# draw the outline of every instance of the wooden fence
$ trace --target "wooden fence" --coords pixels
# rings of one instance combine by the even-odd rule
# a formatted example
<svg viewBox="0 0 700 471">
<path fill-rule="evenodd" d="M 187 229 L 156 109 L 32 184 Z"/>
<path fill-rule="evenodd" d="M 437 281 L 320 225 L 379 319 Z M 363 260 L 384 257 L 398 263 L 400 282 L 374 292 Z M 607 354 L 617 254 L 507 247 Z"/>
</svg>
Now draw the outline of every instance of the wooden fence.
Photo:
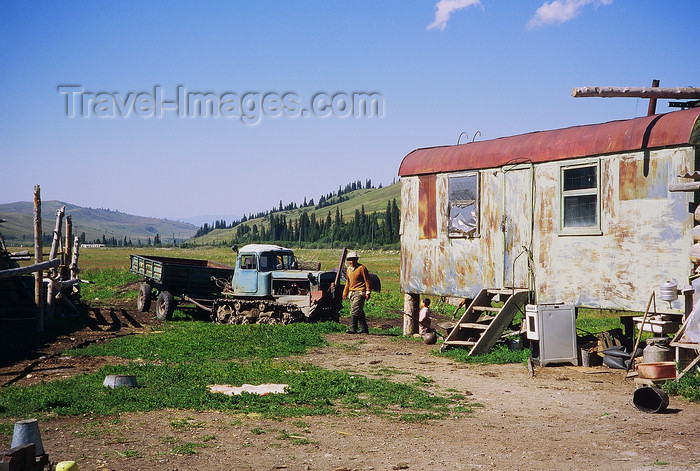
<svg viewBox="0 0 700 471">
<path fill-rule="evenodd" d="M 79 297 L 80 285 L 78 262 L 80 245 L 78 237 L 74 237 L 71 214 L 65 216 L 65 206 L 57 210 L 55 226 L 48 260 L 44 261 L 42 235 L 40 186 L 36 184 L 34 191 L 34 263 L 27 266 L 20 266 L 18 261 L 32 259 L 28 251 L 9 253 L 0 233 L 0 281 L 13 279 L 17 280 L 23 275 L 34 273 L 34 315 L 37 331 L 42 332 L 47 327 L 52 325 L 60 302 L 62 307 L 77 313 L 78 311 L 73 301 Z M 6 289 L 12 290 L 14 285 L 7 285 Z"/>
</svg>

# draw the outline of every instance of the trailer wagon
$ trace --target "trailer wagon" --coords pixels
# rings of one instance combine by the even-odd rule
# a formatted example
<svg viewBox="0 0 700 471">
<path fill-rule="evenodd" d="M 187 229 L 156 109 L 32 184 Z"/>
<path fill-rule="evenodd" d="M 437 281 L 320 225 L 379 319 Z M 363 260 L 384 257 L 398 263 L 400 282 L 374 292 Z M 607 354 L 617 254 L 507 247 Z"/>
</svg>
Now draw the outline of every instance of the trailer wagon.
<svg viewBox="0 0 700 471">
<path fill-rule="evenodd" d="M 234 267 L 220 263 L 206 260 L 137 255 L 131 255 L 131 272 L 142 277 L 143 281 L 140 287 L 137 300 L 137 309 L 142 312 L 149 312 L 154 294 L 157 294 L 155 311 L 158 319 L 170 319 L 177 304 L 187 300 L 193 300 L 200 304 L 210 304 L 217 298 L 221 296 L 221 289 L 214 280 L 219 279 L 229 280 L 233 276 Z"/>
</svg>

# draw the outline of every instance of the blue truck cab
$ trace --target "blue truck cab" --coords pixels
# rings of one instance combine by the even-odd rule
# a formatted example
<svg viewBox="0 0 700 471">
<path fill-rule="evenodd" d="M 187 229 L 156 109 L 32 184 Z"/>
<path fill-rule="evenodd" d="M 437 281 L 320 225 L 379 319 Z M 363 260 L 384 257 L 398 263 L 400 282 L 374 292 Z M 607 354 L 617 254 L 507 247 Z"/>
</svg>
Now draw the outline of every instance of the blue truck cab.
<svg viewBox="0 0 700 471">
<path fill-rule="evenodd" d="M 224 289 L 222 294 L 234 299 L 268 301 L 285 305 L 294 304 L 308 319 L 323 312 L 330 313 L 340 311 L 342 287 L 335 287 L 336 273 L 332 271 L 310 270 L 300 270 L 293 250 L 272 244 L 249 244 L 239 249 L 234 273 L 229 286 Z M 258 309 L 263 311 L 269 307 L 261 304 Z"/>
</svg>

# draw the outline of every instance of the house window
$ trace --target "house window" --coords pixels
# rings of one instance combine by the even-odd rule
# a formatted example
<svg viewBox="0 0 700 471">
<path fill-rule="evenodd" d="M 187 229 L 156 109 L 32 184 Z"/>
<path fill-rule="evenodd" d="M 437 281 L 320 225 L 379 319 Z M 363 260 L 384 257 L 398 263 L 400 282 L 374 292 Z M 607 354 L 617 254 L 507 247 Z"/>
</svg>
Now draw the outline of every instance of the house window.
<svg viewBox="0 0 700 471">
<path fill-rule="evenodd" d="M 600 232 L 600 202 L 599 179 L 599 166 L 597 162 L 561 167 L 561 227 L 563 233 L 584 233 L 588 234 Z"/>
<path fill-rule="evenodd" d="M 448 215 L 448 232 L 450 237 L 472 237 L 478 234 L 479 222 L 479 182 L 478 173 L 470 173 L 448 178 L 448 196 L 449 200 Z"/>
</svg>

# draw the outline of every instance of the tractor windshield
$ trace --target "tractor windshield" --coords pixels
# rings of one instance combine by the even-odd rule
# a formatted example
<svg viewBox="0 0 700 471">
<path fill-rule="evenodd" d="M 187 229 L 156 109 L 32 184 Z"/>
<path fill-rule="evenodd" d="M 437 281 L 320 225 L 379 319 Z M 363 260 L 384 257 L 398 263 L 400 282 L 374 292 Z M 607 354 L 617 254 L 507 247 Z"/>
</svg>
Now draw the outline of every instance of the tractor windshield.
<svg viewBox="0 0 700 471">
<path fill-rule="evenodd" d="M 260 271 L 268 271 L 290 269 L 295 268 L 296 266 L 294 254 L 290 252 L 264 252 L 260 254 Z"/>
</svg>

